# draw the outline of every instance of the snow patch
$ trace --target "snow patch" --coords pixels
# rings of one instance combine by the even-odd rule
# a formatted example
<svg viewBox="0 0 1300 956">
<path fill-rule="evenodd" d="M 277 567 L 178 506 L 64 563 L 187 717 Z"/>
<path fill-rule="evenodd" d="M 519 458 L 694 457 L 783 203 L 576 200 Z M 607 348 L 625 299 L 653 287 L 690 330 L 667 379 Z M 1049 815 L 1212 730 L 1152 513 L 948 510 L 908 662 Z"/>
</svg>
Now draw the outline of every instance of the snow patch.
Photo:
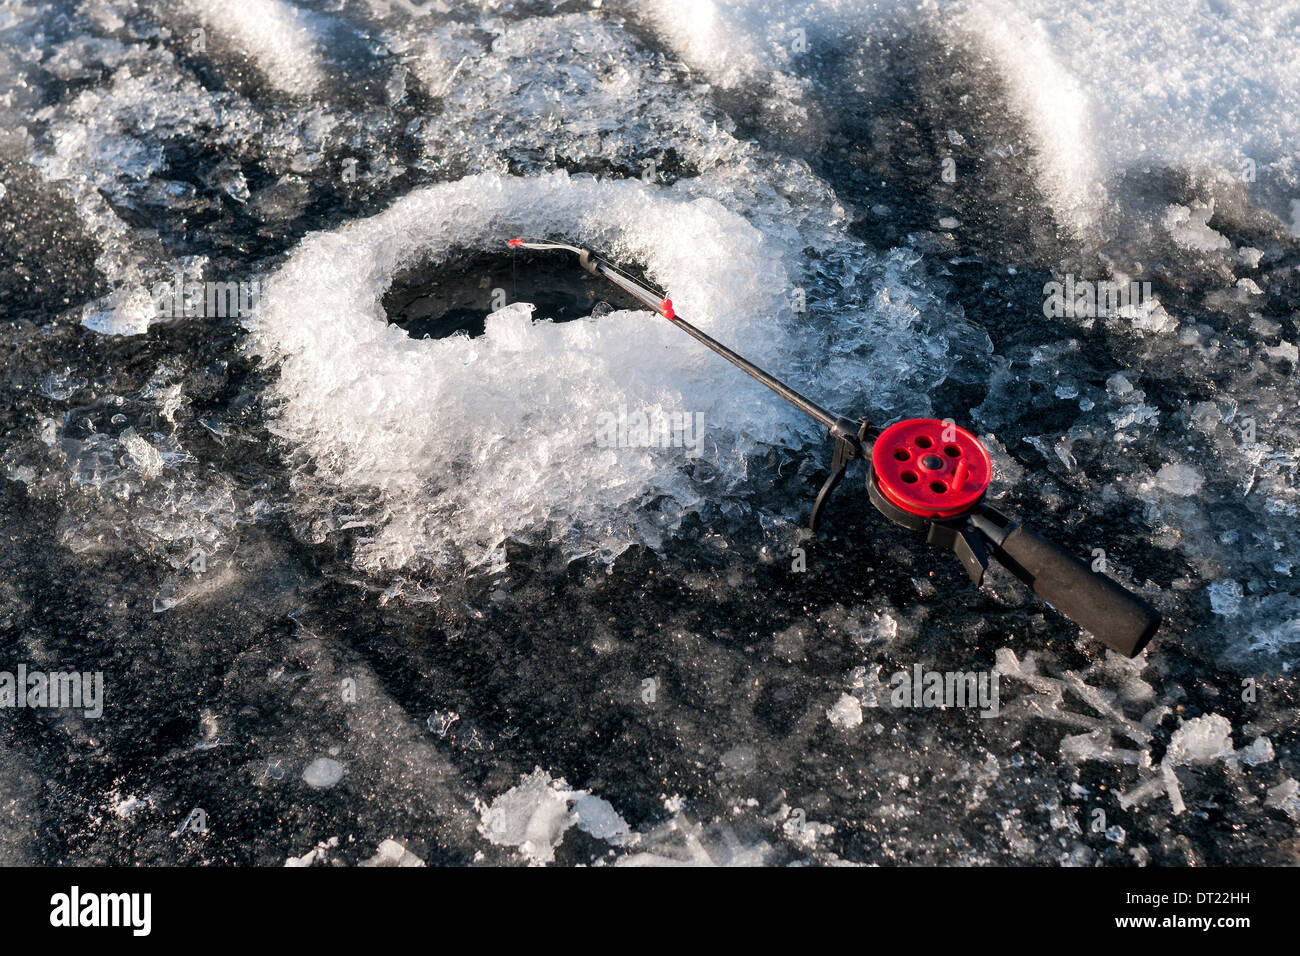
<svg viewBox="0 0 1300 956">
<path fill-rule="evenodd" d="M 327 71 L 321 51 L 328 47 L 330 23 L 320 15 L 283 0 L 184 0 L 184 5 L 209 29 L 231 41 L 255 60 L 268 83 L 285 93 L 302 96 L 310 95 L 322 85 Z"/>
</svg>

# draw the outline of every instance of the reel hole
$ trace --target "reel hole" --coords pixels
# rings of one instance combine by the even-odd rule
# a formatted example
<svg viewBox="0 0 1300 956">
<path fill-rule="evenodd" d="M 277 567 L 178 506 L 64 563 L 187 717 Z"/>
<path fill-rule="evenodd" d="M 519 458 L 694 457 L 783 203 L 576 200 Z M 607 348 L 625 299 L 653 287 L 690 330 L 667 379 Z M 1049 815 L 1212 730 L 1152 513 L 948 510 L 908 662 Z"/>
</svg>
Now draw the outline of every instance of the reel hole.
<svg viewBox="0 0 1300 956">
<path fill-rule="evenodd" d="M 904 482 L 911 484 L 919 481 L 919 477 L 914 471 L 906 470 L 899 475 Z"/>
<path fill-rule="evenodd" d="M 907 461 L 910 457 L 910 452 L 904 448 L 899 448 L 894 451 L 893 456 L 897 461 Z"/>
<path fill-rule="evenodd" d="M 930 448 L 933 443 L 931 439 L 924 435 L 919 435 L 914 439 L 916 446 L 923 448 Z"/>
<path fill-rule="evenodd" d="M 940 482 L 935 481 L 930 483 L 929 487 L 932 492 L 939 494 L 945 493 L 947 490 L 946 486 Z"/>
<path fill-rule="evenodd" d="M 954 458 L 960 457 L 962 453 L 961 449 L 955 445 L 949 445 L 945 447 L 944 452 L 947 456 Z"/>
</svg>

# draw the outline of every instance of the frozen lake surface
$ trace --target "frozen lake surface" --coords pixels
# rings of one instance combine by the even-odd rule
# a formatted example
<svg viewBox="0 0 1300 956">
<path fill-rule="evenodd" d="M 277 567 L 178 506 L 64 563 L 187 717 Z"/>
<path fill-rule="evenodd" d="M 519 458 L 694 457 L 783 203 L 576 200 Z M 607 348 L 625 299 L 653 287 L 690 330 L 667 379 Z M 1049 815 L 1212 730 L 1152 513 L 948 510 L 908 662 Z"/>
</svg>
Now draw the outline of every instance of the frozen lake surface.
<svg viewBox="0 0 1300 956">
<path fill-rule="evenodd" d="M 939 0 L 452 2 L 442 0 L 0 2 L 0 671 L 101 672 L 104 710 L 13 708 L 0 725 L 0 863 L 363 864 L 1293 864 L 1300 860 L 1297 735 L 1300 289 L 1300 3 Z M 818 426 L 564 256 L 524 255 L 503 245 L 516 234 L 591 245 L 669 292 L 681 314 L 833 410 L 883 424 L 914 416 L 951 418 L 979 435 L 994 457 L 993 499 L 1150 600 L 1166 620 L 1151 647 L 1132 662 L 1113 655 L 1002 572 L 978 592 L 955 561 L 874 512 L 856 464 L 815 540 L 801 530 L 831 451 Z M 994 707 L 900 707 L 893 675 L 917 669 L 997 678 Z M 627 414 L 692 426 L 681 441 L 602 442 L 602 423 Z M 1137 298 L 1106 302 L 1107 283 Z"/>
</svg>

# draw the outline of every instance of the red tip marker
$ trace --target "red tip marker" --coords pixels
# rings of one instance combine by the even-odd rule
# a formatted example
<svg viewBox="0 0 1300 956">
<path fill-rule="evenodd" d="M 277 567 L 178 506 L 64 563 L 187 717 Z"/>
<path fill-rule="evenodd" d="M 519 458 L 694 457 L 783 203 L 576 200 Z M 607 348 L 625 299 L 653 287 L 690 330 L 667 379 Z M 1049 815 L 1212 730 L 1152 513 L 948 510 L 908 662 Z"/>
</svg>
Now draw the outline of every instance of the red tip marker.
<svg viewBox="0 0 1300 956">
<path fill-rule="evenodd" d="M 671 300 L 672 299 L 664 298 L 661 304 L 662 313 L 666 319 L 673 320 L 676 318 Z"/>
<path fill-rule="evenodd" d="M 521 245 L 523 241 L 521 238 L 514 238 L 507 241 L 508 246 L 516 247 Z"/>
</svg>

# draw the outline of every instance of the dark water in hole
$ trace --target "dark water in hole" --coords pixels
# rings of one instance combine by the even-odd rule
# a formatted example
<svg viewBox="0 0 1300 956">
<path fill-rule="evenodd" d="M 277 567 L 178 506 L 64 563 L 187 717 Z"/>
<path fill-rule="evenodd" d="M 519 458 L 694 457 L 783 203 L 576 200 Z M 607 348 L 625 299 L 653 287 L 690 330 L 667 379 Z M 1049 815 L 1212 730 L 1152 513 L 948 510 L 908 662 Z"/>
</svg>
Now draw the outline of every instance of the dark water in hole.
<svg viewBox="0 0 1300 956">
<path fill-rule="evenodd" d="M 563 251 L 551 253 L 475 253 L 452 257 L 445 263 L 411 269 L 398 274 L 382 301 L 390 323 L 405 329 L 413 339 L 442 338 L 462 331 L 472 337 L 483 334 L 486 315 L 515 301 L 535 304 L 534 318 L 563 322 L 615 310 L 644 309 L 644 305 L 613 284 L 580 268 L 574 255 Z"/>
</svg>

